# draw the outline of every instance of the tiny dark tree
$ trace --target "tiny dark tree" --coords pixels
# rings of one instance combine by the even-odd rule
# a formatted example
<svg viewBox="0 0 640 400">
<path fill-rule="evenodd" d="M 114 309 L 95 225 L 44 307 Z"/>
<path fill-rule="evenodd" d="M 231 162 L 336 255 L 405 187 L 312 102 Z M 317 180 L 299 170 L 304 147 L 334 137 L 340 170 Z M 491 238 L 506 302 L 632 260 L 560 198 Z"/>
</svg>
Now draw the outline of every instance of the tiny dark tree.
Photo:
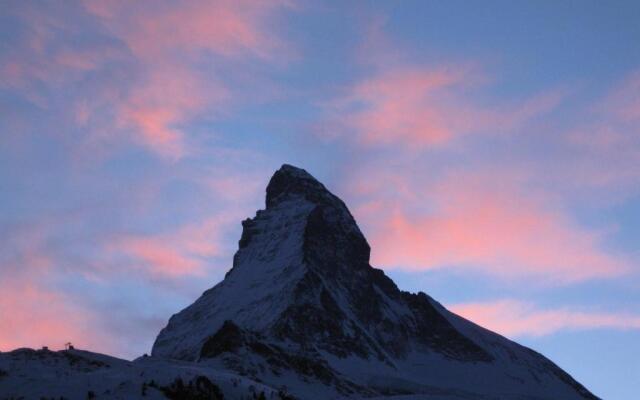
<svg viewBox="0 0 640 400">
<path fill-rule="evenodd" d="M 278 391 L 278 396 L 280 400 L 295 400 L 295 398 L 287 393 L 284 389 L 282 389 Z"/>
<path fill-rule="evenodd" d="M 168 386 L 159 387 L 160 389 L 170 400 L 223 400 L 224 396 L 220 388 L 204 376 L 199 376 L 194 380 L 189 381 L 186 386 L 181 378 L 176 378 L 173 383 Z"/>
</svg>

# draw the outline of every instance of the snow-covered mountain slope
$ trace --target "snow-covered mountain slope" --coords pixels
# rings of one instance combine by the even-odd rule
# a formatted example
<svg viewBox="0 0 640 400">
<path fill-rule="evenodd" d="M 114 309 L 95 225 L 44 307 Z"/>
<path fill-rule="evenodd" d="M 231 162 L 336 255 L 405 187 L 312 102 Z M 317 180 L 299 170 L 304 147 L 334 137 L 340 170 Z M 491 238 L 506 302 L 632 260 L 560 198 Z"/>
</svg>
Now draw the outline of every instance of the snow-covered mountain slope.
<svg viewBox="0 0 640 400">
<path fill-rule="evenodd" d="M 0 355 L 0 399 L 81 398 L 246 399 L 307 399 L 484 400 L 565 400 L 598 399 L 544 356 L 455 315 L 424 293 L 413 294 L 399 290 L 392 280 L 369 264 L 370 247 L 344 203 L 304 170 L 284 164 L 273 176 L 266 190 L 266 208 L 242 223 L 243 231 L 233 265 L 223 281 L 205 292 L 196 302 L 173 316 L 157 337 L 150 357 L 129 361 L 78 350 L 60 351 L 20 349 Z"/>
<path fill-rule="evenodd" d="M 299 398 L 334 398 L 409 395 L 456 396 L 460 398 L 513 399 L 593 399 L 597 398 L 545 357 L 451 313 L 424 293 L 413 294 L 401 291 L 383 272 L 368 265 L 370 248 L 345 204 L 304 170 L 284 164 L 273 176 L 267 188 L 265 210 L 259 210 L 254 218 L 243 221 L 243 231 L 233 265 L 223 281 L 203 294 L 195 303 L 173 316 L 157 338 L 152 351 L 153 356 L 218 366 L 276 387 L 286 386 Z"/>
<path fill-rule="evenodd" d="M 258 399 L 262 393 L 268 399 L 287 400 L 286 395 L 268 386 L 230 372 L 194 363 L 188 363 L 149 357 L 142 357 L 133 361 L 127 361 L 108 356 L 81 350 L 66 350 L 57 352 L 46 350 L 34 350 L 24 348 L 5 353 L 0 353 L 0 399 L 79 399 L 132 399 L 137 398 L 160 399 Z"/>
</svg>

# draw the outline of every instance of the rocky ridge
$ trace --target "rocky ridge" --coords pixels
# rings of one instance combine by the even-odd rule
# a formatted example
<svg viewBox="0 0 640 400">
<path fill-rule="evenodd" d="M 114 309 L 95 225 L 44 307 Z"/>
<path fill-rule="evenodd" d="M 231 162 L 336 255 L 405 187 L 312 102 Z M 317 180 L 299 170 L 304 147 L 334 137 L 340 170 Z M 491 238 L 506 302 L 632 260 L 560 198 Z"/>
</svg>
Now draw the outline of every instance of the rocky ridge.
<svg viewBox="0 0 640 400">
<path fill-rule="evenodd" d="M 232 267 L 223 281 L 203 294 L 195 303 L 172 317 L 159 335 L 153 348 L 153 356 L 198 362 L 213 362 L 247 376 L 277 385 L 300 386 L 296 393 L 304 398 L 305 382 L 327 387 L 327 392 L 338 397 L 389 395 L 428 392 L 438 388 L 487 396 L 517 395 L 532 398 L 553 398 L 560 392 L 564 398 L 595 398 L 587 390 L 543 356 L 452 314 L 425 293 L 414 294 L 402 291 L 380 270 L 369 266 L 370 247 L 345 204 L 304 170 L 284 164 L 272 177 L 266 190 L 266 208 L 242 223 L 243 231 Z M 302 383 L 291 384 L 291 374 Z"/>
</svg>

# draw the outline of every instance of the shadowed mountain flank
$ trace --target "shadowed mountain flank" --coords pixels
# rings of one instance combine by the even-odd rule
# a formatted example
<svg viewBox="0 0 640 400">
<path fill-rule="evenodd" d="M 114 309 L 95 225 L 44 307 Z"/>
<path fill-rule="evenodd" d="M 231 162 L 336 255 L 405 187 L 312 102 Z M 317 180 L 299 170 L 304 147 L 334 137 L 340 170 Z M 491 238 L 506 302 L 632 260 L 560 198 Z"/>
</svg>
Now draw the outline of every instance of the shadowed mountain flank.
<svg viewBox="0 0 640 400">
<path fill-rule="evenodd" d="M 345 204 L 305 170 L 284 164 L 272 177 L 266 189 L 266 208 L 242 222 L 243 230 L 231 269 L 220 283 L 207 291 L 194 303 L 172 317 L 155 342 L 152 355 L 156 357 L 219 365 L 254 379 L 295 388 L 294 392 L 304 398 L 305 389 L 320 384 L 330 397 L 363 397 L 434 393 L 442 390 L 474 398 L 591 399 L 596 398 L 567 374 L 541 355 L 451 313 L 425 293 L 402 292 L 384 272 L 369 265 L 370 246 Z"/>
</svg>

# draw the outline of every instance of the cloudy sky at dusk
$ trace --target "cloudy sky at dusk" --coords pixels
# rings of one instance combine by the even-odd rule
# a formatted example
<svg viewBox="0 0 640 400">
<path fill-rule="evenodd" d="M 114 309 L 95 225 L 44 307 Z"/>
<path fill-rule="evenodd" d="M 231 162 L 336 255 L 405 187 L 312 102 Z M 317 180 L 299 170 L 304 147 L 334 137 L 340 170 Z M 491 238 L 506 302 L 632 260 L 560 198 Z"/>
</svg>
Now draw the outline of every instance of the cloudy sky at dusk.
<svg viewBox="0 0 640 400">
<path fill-rule="evenodd" d="M 640 391 L 640 7 L 637 2 L 551 1 L 433 2 L 429 1 L 347 2 L 201 1 L 2 2 L 0 17 L 0 352 L 22 346 L 59 348 L 68 340 L 80 347 L 130 358 L 146 353 L 168 318 L 222 278 L 229 267 L 241 232 L 240 221 L 264 206 L 264 189 L 272 173 L 284 162 L 305 168 L 347 203 L 372 246 L 372 264 L 385 270 L 402 289 L 428 293 L 459 314 L 544 353 L 603 399 L 630 399 Z"/>
</svg>

